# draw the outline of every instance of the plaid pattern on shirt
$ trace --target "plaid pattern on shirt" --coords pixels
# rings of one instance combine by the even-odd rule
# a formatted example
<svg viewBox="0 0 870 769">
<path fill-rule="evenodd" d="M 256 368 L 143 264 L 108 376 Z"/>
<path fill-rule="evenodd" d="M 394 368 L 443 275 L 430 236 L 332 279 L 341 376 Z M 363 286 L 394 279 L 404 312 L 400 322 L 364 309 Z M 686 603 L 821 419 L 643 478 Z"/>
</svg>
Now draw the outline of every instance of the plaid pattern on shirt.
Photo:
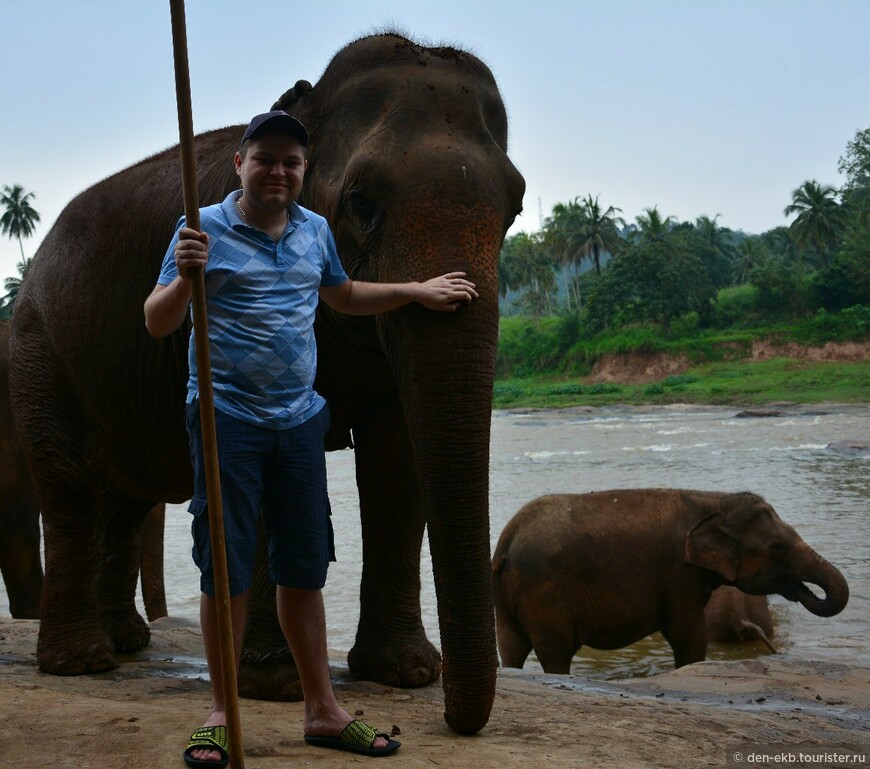
<svg viewBox="0 0 870 769">
<path fill-rule="evenodd" d="M 209 234 L 209 256 L 205 276 L 215 408 L 250 423 L 275 429 L 286 429 L 302 423 L 319 411 L 325 401 L 313 390 L 317 358 L 313 326 L 320 285 L 336 286 L 347 280 L 326 219 L 293 203 L 287 227 L 277 243 L 266 234 L 247 225 L 239 216 L 235 204 L 240 192 L 234 191 L 220 204 L 201 209 L 201 229 Z M 173 252 L 178 239 L 177 232 L 165 255 L 158 283 L 168 285 L 178 275 Z M 192 333 L 188 356 L 190 371 L 187 402 L 192 402 L 198 392 L 194 337 Z"/>
</svg>

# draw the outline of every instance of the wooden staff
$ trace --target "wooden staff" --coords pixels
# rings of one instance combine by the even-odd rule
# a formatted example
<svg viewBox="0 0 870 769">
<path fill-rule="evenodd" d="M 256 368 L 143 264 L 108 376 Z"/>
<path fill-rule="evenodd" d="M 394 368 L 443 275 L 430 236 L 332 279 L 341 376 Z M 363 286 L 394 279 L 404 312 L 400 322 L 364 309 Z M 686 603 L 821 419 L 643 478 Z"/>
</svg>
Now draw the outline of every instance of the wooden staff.
<svg viewBox="0 0 870 769">
<path fill-rule="evenodd" d="M 234 769 L 244 769 L 244 753 L 239 712 L 236 669 L 221 493 L 210 360 L 207 313 L 203 267 L 193 269 L 191 283 L 199 396 L 216 601 L 221 681 L 226 706 L 227 724 L 230 753 L 230 766 Z M 184 0 L 170 0 L 177 104 L 186 226 L 200 231 L 200 222 L 189 75 Z"/>
</svg>

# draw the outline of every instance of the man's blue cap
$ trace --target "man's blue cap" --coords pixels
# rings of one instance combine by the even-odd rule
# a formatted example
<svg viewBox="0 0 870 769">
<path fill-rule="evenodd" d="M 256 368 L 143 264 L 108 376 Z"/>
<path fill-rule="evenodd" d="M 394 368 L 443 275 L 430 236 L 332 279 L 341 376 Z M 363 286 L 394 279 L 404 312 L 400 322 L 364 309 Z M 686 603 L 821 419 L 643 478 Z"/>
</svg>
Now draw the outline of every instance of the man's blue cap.
<svg viewBox="0 0 870 769">
<path fill-rule="evenodd" d="M 276 110 L 257 115 L 250 122 L 240 143 L 241 144 L 267 129 L 271 133 L 281 133 L 292 136 L 298 140 L 303 147 L 307 147 L 309 139 L 308 132 L 300 121 L 281 110 Z"/>
</svg>

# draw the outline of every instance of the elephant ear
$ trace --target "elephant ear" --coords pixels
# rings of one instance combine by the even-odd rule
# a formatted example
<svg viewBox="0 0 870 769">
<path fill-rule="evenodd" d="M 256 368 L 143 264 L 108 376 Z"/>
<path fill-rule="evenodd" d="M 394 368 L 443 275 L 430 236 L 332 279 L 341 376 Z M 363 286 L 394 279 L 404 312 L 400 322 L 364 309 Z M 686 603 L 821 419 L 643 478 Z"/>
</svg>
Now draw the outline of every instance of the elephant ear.
<svg viewBox="0 0 870 769">
<path fill-rule="evenodd" d="M 734 582 L 737 576 L 738 556 L 738 544 L 724 529 L 722 525 L 726 517 L 719 513 L 712 513 L 701 520 L 690 530 L 686 537 L 684 558 L 685 562 L 717 573 L 728 582 Z"/>
<path fill-rule="evenodd" d="M 289 113 L 298 100 L 314 89 L 311 83 L 305 80 L 299 80 L 293 87 L 285 92 L 272 106 L 271 110 L 282 110 Z"/>
</svg>

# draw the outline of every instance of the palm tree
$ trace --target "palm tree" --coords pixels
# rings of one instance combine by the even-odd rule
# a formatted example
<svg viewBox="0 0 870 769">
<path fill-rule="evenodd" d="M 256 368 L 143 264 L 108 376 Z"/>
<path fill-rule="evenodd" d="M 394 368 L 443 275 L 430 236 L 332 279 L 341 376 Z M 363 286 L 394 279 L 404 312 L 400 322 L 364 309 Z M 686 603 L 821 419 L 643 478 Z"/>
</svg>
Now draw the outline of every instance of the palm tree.
<svg viewBox="0 0 870 769">
<path fill-rule="evenodd" d="M 580 265 L 584 258 L 591 257 L 598 276 L 601 274 L 600 259 L 602 251 L 613 253 L 618 250 L 621 240 L 617 227 L 624 226 L 623 220 L 615 214 L 621 210 L 610 205 L 604 212 L 598 201 L 598 195 L 594 198 L 589 194 L 581 203 L 579 197 L 566 204 L 558 203 L 553 209 L 553 214 L 546 222 L 545 229 L 547 240 L 560 262 L 574 265 L 574 279 L 570 283 L 568 292 L 569 310 L 572 291 L 578 308 L 580 304 L 578 281 Z"/>
<path fill-rule="evenodd" d="M 23 280 L 30 265 L 32 259 L 28 258 L 18 263 L 17 267 L 19 272 L 19 277 L 9 277 L 5 279 L 4 284 L 7 293 L 4 298 L 3 307 L 6 311 L 10 315 Z"/>
<path fill-rule="evenodd" d="M 568 285 L 568 308 L 570 312 L 572 292 L 577 291 L 576 278 L 579 273 L 579 265 L 585 255 L 582 245 L 583 238 L 582 231 L 585 224 L 583 207 L 579 202 L 579 197 L 566 204 L 558 203 L 553 207 L 552 214 L 545 222 L 543 233 L 545 242 L 551 249 L 554 256 L 561 264 L 574 266 L 575 280 Z M 579 308 L 579 296 L 574 295 L 575 300 Z"/>
<path fill-rule="evenodd" d="M 618 227 L 624 226 L 624 220 L 615 214 L 622 211 L 610 205 L 603 213 L 597 196 L 593 199 L 590 193 L 584 200 L 581 206 L 583 217 L 580 229 L 581 241 L 581 247 L 586 255 L 591 254 L 595 267 L 597 275 L 600 276 L 600 257 L 602 250 L 614 253 L 618 250 L 621 242 Z"/>
<path fill-rule="evenodd" d="M 674 218 L 669 216 L 663 219 L 656 205 L 651 208 L 646 208 L 643 213 L 636 217 L 636 221 L 638 228 L 636 237 L 643 241 L 662 241 L 675 224 Z"/>
<path fill-rule="evenodd" d="M 830 257 L 830 253 L 836 243 L 844 222 L 844 209 L 837 199 L 838 191 L 832 185 L 822 185 L 811 179 L 792 192 L 792 203 L 785 207 L 784 212 L 786 216 L 798 214 L 790 226 L 798 245 L 802 248 L 810 247 L 827 263 Z"/>
<path fill-rule="evenodd" d="M 0 219 L 0 233 L 18 239 L 23 264 L 25 260 L 22 238 L 31 236 L 34 231 L 34 224 L 40 221 L 40 216 L 30 204 L 30 199 L 36 196 L 31 192 L 25 194 L 22 185 L 15 185 L 11 188 L 4 185 L 3 191 L 0 195 L 0 202 L 6 209 Z"/>
<path fill-rule="evenodd" d="M 552 297 L 555 287 L 555 277 L 552 260 L 549 250 L 545 247 L 541 233 L 532 233 L 520 232 L 505 240 L 501 249 L 499 270 L 500 286 L 506 287 L 501 296 L 506 296 L 507 290 L 527 289 L 522 299 L 533 310 L 534 314 L 550 314 L 552 310 Z"/>
<path fill-rule="evenodd" d="M 721 227 L 716 223 L 721 214 L 717 214 L 712 219 L 704 214 L 696 219 L 696 227 L 706 246 L 712 250 L 723 253 L 727 252 L 730 247 L 729 237 L 732 232 L 727 228 Z"/>
<path fill-rule="evenodd" d="M 747 282 L 753 269 L 761 265 L 769 255 L 768 249 L 760 236 L 749 236 L 738 245 L 736 251 L 736 259 L 734 263 L 734 279 L 737 284 L 743 284 Z"/>
<path fill-rule="evenodd" d="M 695 231 L 700 238 L 703 246 L 699 253 L 706 266 L 712 282 L 716 288 L 721 288 L 732 282 L 732 276 L 734 253 L 732 242 L 733 232 L 729 229 L 718 225 L 717 221 L 721 214 L 717 214 L 712 220 L 709 216 L 703 215 L 697 218 L 695 224 Z"/>
<path fill-rule="evenodd" d="M 797 243 L 795 233 L 791 228 L 783 226 L 778 226 L 758 236 L 763 245 L 773 254 L 780 255 L 787 261 L 800 266 L 801 258 L 800 248 Z"/>
</svg>

